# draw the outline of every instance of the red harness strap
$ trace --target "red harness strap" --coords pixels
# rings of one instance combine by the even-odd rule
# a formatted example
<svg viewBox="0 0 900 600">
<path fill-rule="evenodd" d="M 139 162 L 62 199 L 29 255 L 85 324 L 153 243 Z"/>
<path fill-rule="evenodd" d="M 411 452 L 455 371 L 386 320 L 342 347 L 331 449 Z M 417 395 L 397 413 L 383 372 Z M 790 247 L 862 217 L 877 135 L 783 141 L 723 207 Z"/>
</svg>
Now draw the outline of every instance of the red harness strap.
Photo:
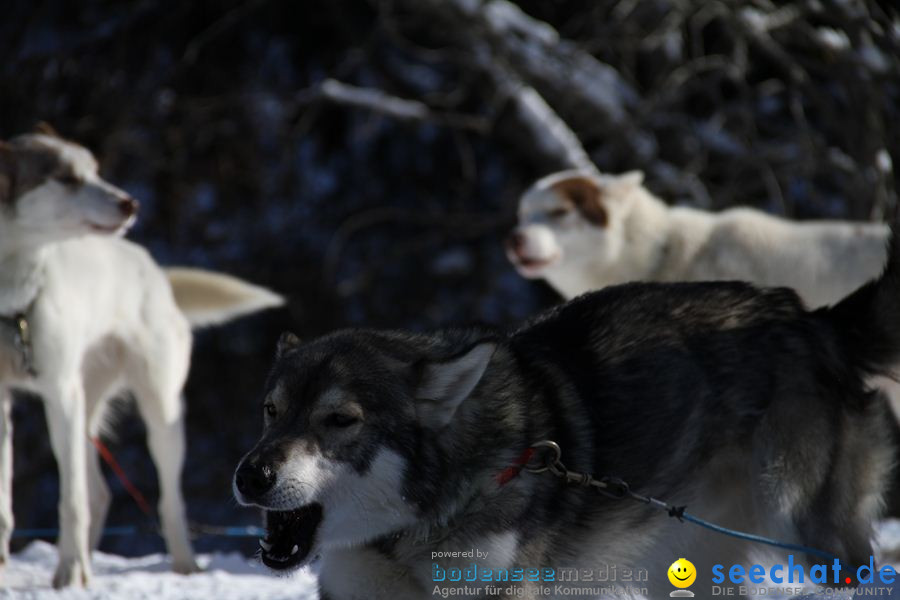
<svg viewBox="0 0 900 600">
<path fill-rule="evenodd" d="M 122 484 L 127 492 L 134 500 L 141 510 L 147 515 L 152 517 L 153 513 L 148 503 L 140 491 L 131 482 L 113 455 L 103 442 L 98 438 L 91 438 L 92 443 L 96 448 L 103 459 L 108 465 Z"/>
<path fill-rule="evenodd" d="M 529 447 L 515 460 L 513 464 L 496 474 L 495 479 L 499 486 L 503 486 L 519 475 L 524 466 L 529 463 L 535 452 L 534 448 Z"/>
</svg>

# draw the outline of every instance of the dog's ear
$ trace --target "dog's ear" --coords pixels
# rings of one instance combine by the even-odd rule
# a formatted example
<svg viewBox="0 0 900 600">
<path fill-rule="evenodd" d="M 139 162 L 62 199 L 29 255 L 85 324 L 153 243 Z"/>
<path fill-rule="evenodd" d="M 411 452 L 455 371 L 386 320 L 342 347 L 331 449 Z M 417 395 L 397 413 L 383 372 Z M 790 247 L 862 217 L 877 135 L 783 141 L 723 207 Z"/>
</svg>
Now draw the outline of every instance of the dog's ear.
<svg viewBox="0 0 900 600">
<path fill-rule="evenodd" d="M 608 222 L 608 214 L 603 202 L 602 191 L 594 177 L 586 174 L 579 174 L 564 179 L 554 184 L 551 188 L 564 199 L 572 203 L 587 220 L 598 227 L 605 227 Z"/>
<path fill-rule="evenodd" d="M 12 146 L 6 142 L 0 140 L 0 205 L 8 203 L 12 200 L 15 175 L 15 161 L 14 152 Z"/>
<path fill-rule="evenodd" d="M 39 121 L 34 128 L 35 133 L 41 134 L 53 137 L 61 137 L 54 127 L 45 121 Z"/>
<path fill-rule="evenodd" d="M 420 377 L 416 391 L 416 411 L 421 424 L 434 429 L 443 428 L 451 421 L 458 407 L 473 391 L 481 379 L 496 349 L 496 343 L 492 341 L 479 342 L 461 354 L 446 360 L 427 362 L 421 365 Z"/>
<path fill-rule="evenodd" d="M 615 177 L 616 184 L 625 188 L 636 188 L 643 185 L 645 175 L 643 171 L 639 170 L 632 170 L 619 175 Z"/>
<path fill-rule="evenodd" d="M 276 359 L 279 359 L 292 350 L 297 348 L 301 343 L 300 337 L 291 332 L 284 332 L 279 337 L 276 348 Z"/>
</svg>

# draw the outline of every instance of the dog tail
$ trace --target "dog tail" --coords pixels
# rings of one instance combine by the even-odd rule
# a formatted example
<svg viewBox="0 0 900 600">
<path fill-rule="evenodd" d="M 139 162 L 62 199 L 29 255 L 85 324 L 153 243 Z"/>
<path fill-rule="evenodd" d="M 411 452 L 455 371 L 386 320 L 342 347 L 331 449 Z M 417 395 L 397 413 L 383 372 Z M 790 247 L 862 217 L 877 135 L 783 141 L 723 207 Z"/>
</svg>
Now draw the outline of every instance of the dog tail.
<svg viewBox="0 0 900 600">
<path fill-rule="evenodd" d="M 169 268 L 164 270 L 172 289 L 176 304 L 188 320 L 192 327 L 202 327 L 224 323 L 240 316 L 283 305 L 285 299 L 269 290 L 228 275 L 192 268 Z"/>
<path fill-rule="evenodd" d="M 900 365 L 900 222 L 894 222 L 887 245 L 887 262 L 881 276 L 865 284 L 832 307 L 823 309 L 842 337 L 845 346 L 856 362 L 855 367 L 863 372 L 871 374 L 888 374 Z"/>
</svg>

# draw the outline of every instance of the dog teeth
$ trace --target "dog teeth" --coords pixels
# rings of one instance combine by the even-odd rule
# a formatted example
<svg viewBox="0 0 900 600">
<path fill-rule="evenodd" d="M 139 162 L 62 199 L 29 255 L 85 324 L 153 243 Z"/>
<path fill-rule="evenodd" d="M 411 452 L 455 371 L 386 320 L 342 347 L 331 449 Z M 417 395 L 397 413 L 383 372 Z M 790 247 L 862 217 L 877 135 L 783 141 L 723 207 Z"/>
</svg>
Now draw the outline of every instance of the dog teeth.
<svg viewBox="0 0 900 600">
<path fill-rule="evenodd" d="M 298 545 L 294 545 L 291 551 L 291 555 L 294 555 L 298 553 L 299 549 Z"/>
<path fill-rule="evenodd" d="M 268 543 L 264 539 L 260 538 L 259 540 L 259 544 L 262 549 L 267 552 L 270 552 L 272 548 L 272 544 Z"/>
</svg>

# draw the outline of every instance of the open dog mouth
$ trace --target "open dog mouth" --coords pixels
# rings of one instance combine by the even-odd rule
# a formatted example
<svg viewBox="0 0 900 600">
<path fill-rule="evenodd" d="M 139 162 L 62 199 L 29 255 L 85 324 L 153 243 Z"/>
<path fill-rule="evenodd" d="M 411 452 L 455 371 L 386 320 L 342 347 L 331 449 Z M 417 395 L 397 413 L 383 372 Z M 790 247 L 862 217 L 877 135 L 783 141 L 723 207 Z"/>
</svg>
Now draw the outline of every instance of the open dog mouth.
<svg viewBox="0 0 900 600">
<path fill-rule="evenodd" d="M 116 234 L 120 232 L 123 232 L 130 228 L 134 221 L 134 218 L 130 218 L 113 225 L 108 225 L 90 221 L 85 221 L 84 224 L 94 232 L 102 234 Z"/>
<path fill-rule="evenodd" d="M 112 233 L 116 232 L 123 227 L 124 224 L 121 223 L 117 225 L 103 225 L 93 222 L 86 222 L 87 226 L 94 231 L 101 233 Z"/>
<path fill-rule="evenodd" d="M 512 256 L 512 261 L 515 267 L 525 274 L 534 274 L 551 265 L 556 262 L 561 257 L 556 253 L 547 258 L 541 258 L 541 259 L 529 257 L 517 253 Z"/>
<path fill-rule="evenodd" d="M 313 503 L 294 510 L 286 511 L 265 510 L 267 532 L 265 537 L 259 540 L 261 561 L 270 569 L 283 570 L 297 567 L 304 563 L 314 545 L 315 535 L 323 515 L 322 504 Z"/>
</svg>

